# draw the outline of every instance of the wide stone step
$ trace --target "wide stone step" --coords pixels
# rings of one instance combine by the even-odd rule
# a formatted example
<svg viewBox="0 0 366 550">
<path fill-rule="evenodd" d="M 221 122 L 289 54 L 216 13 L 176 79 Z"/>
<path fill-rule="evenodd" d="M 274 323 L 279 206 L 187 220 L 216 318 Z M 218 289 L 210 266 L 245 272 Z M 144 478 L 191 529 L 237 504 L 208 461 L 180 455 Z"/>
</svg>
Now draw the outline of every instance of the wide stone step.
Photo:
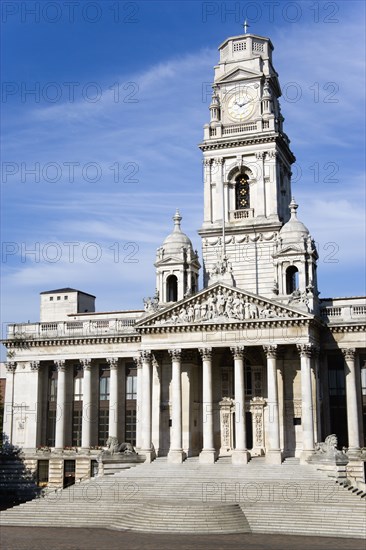
<svg viewBox="0 0 366 550">
<path fill-rule="evenodd" d="M 223 534 L 236 533 L 246 533 L 250 532 L 250 528 L 244 514 L 238 505 L 222 505 L 212 506 L 193 503 L 188 504 L 171 502 L 157 505 L 145 504 L 137 508 L 111 525 L 112 529 L 152 532 L 208 533 L 219 533 Z"/>
</svg>

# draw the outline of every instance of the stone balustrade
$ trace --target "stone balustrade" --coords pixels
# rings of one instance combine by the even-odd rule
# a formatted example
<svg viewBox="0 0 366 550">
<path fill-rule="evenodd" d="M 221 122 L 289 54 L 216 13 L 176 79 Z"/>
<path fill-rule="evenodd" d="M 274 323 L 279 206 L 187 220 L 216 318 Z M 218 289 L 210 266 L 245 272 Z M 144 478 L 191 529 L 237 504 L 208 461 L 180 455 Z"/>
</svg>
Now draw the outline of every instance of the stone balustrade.
<svg viewBox="0 0 366 550">
<path fill-rule="evenodd" d="M 88 336 L 101 336 L 123 334 L 135 332 L 134 326 L 137 319 L 122 318 L 124 319 L 112 319 L 73 321 L 38 323 L 10 324 L 8 327 L 7 339 L 12 340 L 24 340 L 65 337 Z"/>
<path fill-rule="evenodd" d="M 366 319 L 366 304 L 359 302 L 361 303 L 345 304 L 337 304 L 329 305 L 321 307 L 321 317 L 330 324 L 335 323 L 339 323 L 345 321 L 360 321 Z"/>
</svg>

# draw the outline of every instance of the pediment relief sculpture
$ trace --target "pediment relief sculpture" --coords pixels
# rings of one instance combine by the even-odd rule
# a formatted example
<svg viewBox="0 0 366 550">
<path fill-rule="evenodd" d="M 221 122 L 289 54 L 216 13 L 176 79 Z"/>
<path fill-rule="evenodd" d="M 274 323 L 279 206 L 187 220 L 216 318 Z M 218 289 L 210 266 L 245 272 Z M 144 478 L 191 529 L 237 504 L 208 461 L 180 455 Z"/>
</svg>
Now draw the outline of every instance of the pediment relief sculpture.
<svg viewBox="0 0 366 550">
<path fill-rule="evenodd" d="M 196 296 L 186 301 L 164 313 L 162 312 L 157 319 L 151 319 L 152 325 L 158 325 L 171 324 L 175 325 L 184 324 L 195 324 L 225 322 L 237 322 L 254 320 L 282 318 L 295 318 L 302 315 L 277 305 L 247 295 L 242 292 L 220 286 L 204 293 L 200 296 Z"/>
</svg>

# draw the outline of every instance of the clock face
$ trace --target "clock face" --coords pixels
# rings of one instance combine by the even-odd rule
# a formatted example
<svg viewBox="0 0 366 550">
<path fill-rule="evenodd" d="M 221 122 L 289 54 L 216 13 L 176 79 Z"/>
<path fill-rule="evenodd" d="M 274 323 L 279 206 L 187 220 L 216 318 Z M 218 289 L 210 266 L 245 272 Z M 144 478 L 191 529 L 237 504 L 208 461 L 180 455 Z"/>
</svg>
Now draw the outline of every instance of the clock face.
<svg viewBox="0 0 366 550">
<path fill-rule="evenodd" d="M 254 112 L 255 108 L 255 95 L 254 91 L 246 87 L 236 89 L 233 93 L 232 92 L 229 96 L 227 100 L 227 112 L 230 118 L 236 122 L 244 121 L 250 119 Z"/>
</svg>

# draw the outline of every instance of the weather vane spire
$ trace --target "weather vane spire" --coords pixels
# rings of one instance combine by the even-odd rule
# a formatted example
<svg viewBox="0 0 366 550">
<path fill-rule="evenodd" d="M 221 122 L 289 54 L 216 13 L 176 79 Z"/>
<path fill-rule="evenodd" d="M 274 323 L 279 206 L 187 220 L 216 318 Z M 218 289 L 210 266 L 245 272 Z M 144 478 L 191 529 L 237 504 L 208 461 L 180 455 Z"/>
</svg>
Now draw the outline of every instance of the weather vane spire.
<svg viewBox="0 0 366 550">
<path fill-rule="evenodd" d="M 246 35 L 248 27 L 250 27 L 250 26 L 246 19 L 245 19 L 243 27 L 244 27 L 244 32 Z"/>
</svg>

